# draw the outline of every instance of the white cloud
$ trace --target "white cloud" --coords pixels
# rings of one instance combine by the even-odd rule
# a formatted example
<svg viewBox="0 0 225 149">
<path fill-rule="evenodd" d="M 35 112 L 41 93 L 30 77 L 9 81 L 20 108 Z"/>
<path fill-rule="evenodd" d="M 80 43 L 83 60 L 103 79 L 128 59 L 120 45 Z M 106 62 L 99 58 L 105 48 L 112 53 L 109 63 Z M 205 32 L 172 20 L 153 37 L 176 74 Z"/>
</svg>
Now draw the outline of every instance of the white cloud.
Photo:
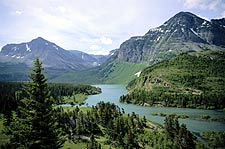
<svg viewBox="0 0 225 149">
<path fill-rule="evenodd" d="M 15 14 L 20 15 L 22 14 L 22 11 L 17 10 L 16 12 L 15 10 Z"/>
<path fill-rule="evenodd" d="M 108 38 L 107 38 L 103 36 L 103 37 L 100 38 L 101 43 L 107 45 L 113 44 L 111 43 L 113 42 L 112 39 Z"/>
<path fill-rule="evenodd" d="M 108 55 L 109 53 L 109 51 L 104 49 L 99 49 L 101 50 L 93 50 L 90 52 L 89 53 L 89 54 L 100 55 Z"/>
<path fill-rule="evenodd" d="M 71 0 L 39 0 L 35 1 L 27 0 L 0 0 L 0 19 L 5 21 L 4 23 L 0 23 L 0 37 L 4 38 L 4 40 L 0 40 L 0 45 L 4 45 L 8 43 L 17 42 L 24 42 L 29 41 L 36 37 L 41 36 L 46 39 L 53 42 L 66 49 L 83 50 L 88 53 L 99 52 L 105 53 L 113 49 L 119 48 L 120 44 L 132 36 L 144 35 L 150 28 L 159 26 L 176 13 L 187 8 L 193 9 L 194 8 L 199 9 L 197 8 L 212 10 L 219 6 L 222 7 L 221 3 L 215 3 L 220 2 L 224 0 L 215 0 L 216 2 L 212 0 L 159 0 L 155 1 L 145 0 L 78 0 L 75 1 Z M 215 11 L 207 11 L 208 15 L 197 11 L 193 12 L 210 18 Z M 223 11 L 218 12 L 219 17 Z M 182 2 L 184 3 L 179 3 L 178 1 Z"/>
<path fill-rule="evenodd" d="M 98 50 L 101 49 L 101 46 L 97 45 L 92 45 L 91 44 L 90 49 L 94 50 Z"/>
<path fill-rule="evenodd" d="M 184 4 L 184 6 L 188 9 L 196 9 L 211 10 L 216 10 L 218 8 L 218 4 L 221 3 L 221 0 L 183 0 Z"/>
<path fill-rule="evenodd" d="M 65 13 L 66 12 L 66 8 L 62 6 L 60 6 L 56 8 L 62 13 Z"/>
<path fill-rule="evenodd" d="M 213 1 L 209 4 L 209 8 L 210 10 L 214 10 L 219 7 L 218 6 L 219 2 L 216 0 L 214 1 Z"/>
<path fill-rule="evenodd" d="M 184 6 L 188 8 L 189 9 L 195 8 L 200 6 L 203 2 L 205 0 L 184 0 Z"/>
<path fill-rule="evenodd" d="M 87 52 L 90 54 L 99 55 L 108 55 L 109 54 L 109 50 L 106 49 L 98 45 L 91 45 L 90 47 L 91 51 Z"/>
</svg>

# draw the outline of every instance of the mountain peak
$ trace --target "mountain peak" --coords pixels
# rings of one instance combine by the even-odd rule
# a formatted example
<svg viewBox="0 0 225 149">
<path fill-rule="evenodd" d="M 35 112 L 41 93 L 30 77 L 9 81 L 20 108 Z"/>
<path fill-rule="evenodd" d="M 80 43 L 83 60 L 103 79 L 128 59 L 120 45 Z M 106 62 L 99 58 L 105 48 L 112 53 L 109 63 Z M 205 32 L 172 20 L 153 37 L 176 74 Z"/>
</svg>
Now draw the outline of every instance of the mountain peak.
<svg viewBox="0 0 225 149">
<path fill-rule="evenodd" d="M 186 12 L 180 11 L 182 12 L 177 13 L 174 17 L 186 16 L 193 17 L 198 17 L 196 15 L 190 12 Z"/>
<path fill-rule="evenodd" d="M 197 24 L 200 23 L 200 24 L 205 20 L 201 18 L 194 14 L 190 12 L 184 12 L 182 11 L 176 14 L 166 22 L 172 22 L 176 24 L 177 23 L 181 23 L 187 25 L 188 23 L 191 27 L 192 26 L 197 23 Z"/>
<path fill-rule="evenodd" d="M 38 41 L 36 42 L 50 42 L 45 39 L 41 37 L 38 37 L 34 39 L 30 42 Z"/>
<path fill-rule="evenodd" d="M 224 19 L 214 20 L 212 23 L 192 13 L 183 11 L 176 14 L 163 24 L 161 26 L 151 29 L 143 36 L 133 37 L 121 44 L 120 48 L 118 51 L 117 58 L 122 61 L 137 63 L 156 63 L 163 60 L 171 58 L 180 53 L 183 53 L 191 51 L 199 51 L 207 49 L 215 50 L 218 49 L 224 50 L 225 42 L 223 37 L 225 36 L 225 23 Z"/>
</svg>

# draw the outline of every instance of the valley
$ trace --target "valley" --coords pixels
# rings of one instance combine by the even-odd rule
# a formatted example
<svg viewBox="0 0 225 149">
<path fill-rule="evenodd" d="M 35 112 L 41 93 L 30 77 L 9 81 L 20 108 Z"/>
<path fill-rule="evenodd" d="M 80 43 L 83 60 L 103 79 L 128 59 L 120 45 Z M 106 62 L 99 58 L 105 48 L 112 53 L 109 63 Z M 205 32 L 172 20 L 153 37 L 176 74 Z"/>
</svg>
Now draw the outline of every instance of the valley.
<svg viewBox="0 0 225 149">
<path fill-rule="evenodd" d="M 28 42 L 8 44 L 2 47 L 0 53 L 0 148 L 20 147 L 25 148 L 45 147 L 50 148 L 128 148 L 182 148 L 186 149 L 193 148 L 224 148 L 225 116 L 225 18 L 208 20 L 189 12 L 179 12 L 158 27 L 149 29 L 143 36 L 134 36 L 125 41 L 116 49 L 110 51 L 108 55 L 95 55 L 76 50 L 65 49 L 52 42 L 40 37 L 34 39 Z M 90 41 L 94 43 L 99 41 L 109 44 L 113 41 L 104 37 Z M 95 44 L 94 48 L 99 47 Z"/>
</svg>

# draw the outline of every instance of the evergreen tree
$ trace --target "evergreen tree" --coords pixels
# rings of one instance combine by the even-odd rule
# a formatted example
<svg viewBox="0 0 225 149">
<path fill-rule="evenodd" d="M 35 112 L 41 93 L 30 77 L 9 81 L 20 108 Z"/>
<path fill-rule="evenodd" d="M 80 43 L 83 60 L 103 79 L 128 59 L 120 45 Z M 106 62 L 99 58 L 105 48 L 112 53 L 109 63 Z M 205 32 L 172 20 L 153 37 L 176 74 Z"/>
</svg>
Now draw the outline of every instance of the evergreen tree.
<svg viewBox="0 0 225 149">
<path fill-rule="evenodd" d="M 32 81 L 27 85 L 25 89 L 27 90 L 28 98 L 25 98 L 20 101 L 16 115 L 13 121 L 9 127 L 8 131 L 12 136 L 11 143 L 17 147 L 34 148 L 60 148 L 64 142 L 60 135 L 61 135 L 61 130 L 57 126 L 56 119 L 54 116 L 54 110 L 52 106 L 54 103 L 54 99 L 50 97 L 50 93 L 47 88 L 47 80 L 42 72 L 44 69 L 41 63 L 37 57 L 34 62 L 34 66 L 33 71 L 29 76 Z"/>
<path fill-rule="evenodd" d="M 180 142 L 179 141 L 179 145 L 183 148 L 181 149 L 193 149 L 195 148 L 195 144 L 194 141 L 193 136 L 187 129 L 185 124 L 182 124 L 180 130 L 179 129 L 179 133 L 178 137 Z"/>
<path fill-rule="evenodd" d="M 98 143 L 95 139 L 95 136 L 92 134 L 91 133 L 90 139 L 90 143 L 87 144 L 87 149 L 101 149 L 101 145 L 99 144 Z"/>
</svg>

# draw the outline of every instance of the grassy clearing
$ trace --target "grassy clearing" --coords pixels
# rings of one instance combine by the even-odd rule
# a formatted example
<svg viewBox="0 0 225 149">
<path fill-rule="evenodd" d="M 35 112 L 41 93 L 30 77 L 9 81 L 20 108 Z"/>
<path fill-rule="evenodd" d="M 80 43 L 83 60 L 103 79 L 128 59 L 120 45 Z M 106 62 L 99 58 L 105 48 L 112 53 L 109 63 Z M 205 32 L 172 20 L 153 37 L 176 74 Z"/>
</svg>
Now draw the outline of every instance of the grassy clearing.
<svg viewBox="0 0 225 149">
<path fill-rule="evenodd" d="M 126 84 L 130 81 L 134 79 L 136 77 L 135 74 L 136 73 L 141 70 L 142 70 L 148 66 L 150 65 L 145 64 L 138 64 L 126 62 L 112 61 L 94 69 L 87 70 L 79 72 L 70 72 L 63 74 L 58 77 L 57 77 L 50 81 L 59 82 L 72 82 L 90 84 L 97 84 L 101 83 L 112 84 Z"/>
<path fill-rule="evenodd" d="M 77 107 L 71 106 L 62 106 L 62 108 L 66 111 L 71 111 L 75 109 Z M 91 110 L 91 107 L 79 107 L 79 108 L 82 112 L 86 113 L 86 112 Z"/>
<path fill-rule="evenodd" d="M 61 149 L 85 149 L 86 147 L 86 143 L 76 143 L 76 144 L 72 142 L 68 141 L 66 141 Z"/>
<path fill-rule="evenodd" d="M 103 70 L 101 70 L 104 74 L 104 81 L 105 83 L 114 84 L 126 84 L 135 78 L 136 78 L 135 74 L 140 71 L 141 71 L 149 65 L 143 64 L 137 64 L 125 62 L 112 61 L 114 62 L 108 64 Z"/>
<path fill-rule="evenodd" d="M 63 103 L 74 105 L 77 104 L 79 104 L 79 105 L 84 103 L 84 102 L 87 98 L 88 96 L 84 94 L 75 94 L 75 95 L 68 97 L 66 96 L 65 98 L 64 96 Z"/>
</svg>

